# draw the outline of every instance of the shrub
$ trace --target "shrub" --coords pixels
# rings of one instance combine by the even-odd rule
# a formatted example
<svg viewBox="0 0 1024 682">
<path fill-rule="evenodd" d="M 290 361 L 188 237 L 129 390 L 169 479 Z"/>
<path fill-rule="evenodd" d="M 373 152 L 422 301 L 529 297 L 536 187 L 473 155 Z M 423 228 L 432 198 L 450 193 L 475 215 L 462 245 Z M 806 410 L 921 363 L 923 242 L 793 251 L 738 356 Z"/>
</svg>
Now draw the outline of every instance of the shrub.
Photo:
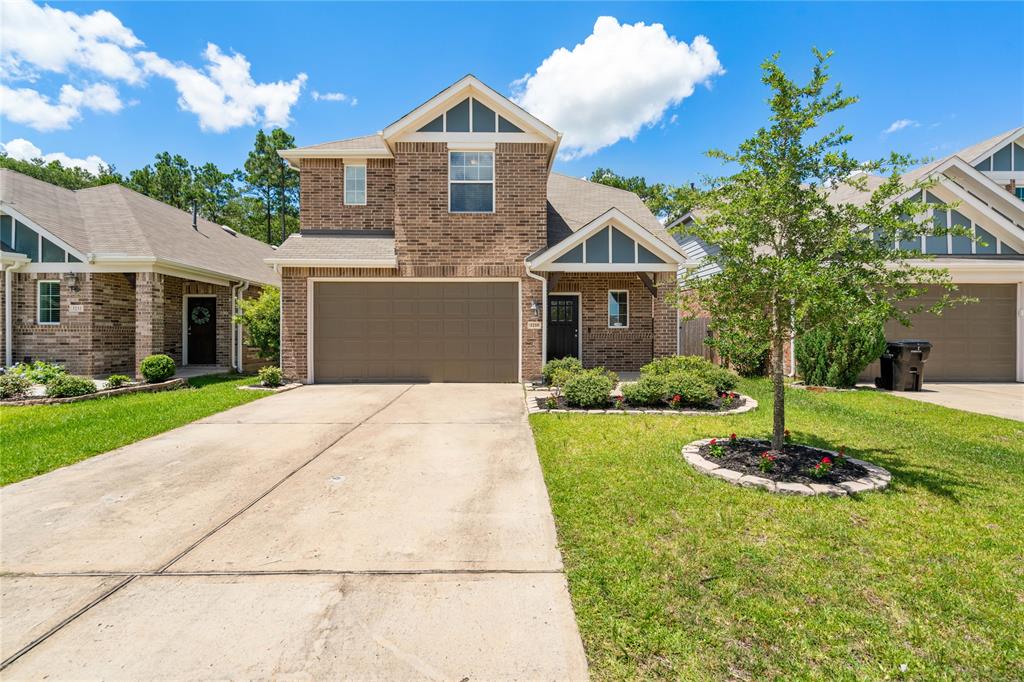
<svg viewBox="0 0 1024 682">
<path fill-rule="evenodd" d="M 581 370 L 574 370 L 566 368 L 557 368 L 551 373 L 551 377 L 547 384 L 553 387 L 560 388 L 564 387 L 566 381 L 579 372 Z"/>
<path fill-rule="evenodd" d="M 234 318 L 235 323 L 244 325 L 247 344 L 256 348 L 260 358 L 277 361 L 279 357 L 280 343 L 280 291 L 275 287 L 267 286 L 262 289 L 260 296 L 254 299 L 241 299 L 238 304 L 240 311 Z"/>
<path fill-rule="evenodd" d="M 281 369 L 275 366 L 265 366 L 258 370 L 258 377 L 261 384 L 266 387 L 277 387 L 282 385 L 283 381 L 283 377 Z"/>
<path fill-rule="evenodd" d="M 630 405 L 645 406 L 657 405 L 664 400 L 666 392 L 664 377 L 657 375 L 648 374 L 642 376 L 635 382 L 624 384 L 622 388 L 622 392 L 625 399 Z"/>
<path fill-rule="evenodd" d="M 542 372 L 546 384 L 553 385 L 554 374 L 560 370 L 564 370 L 570 373 L 575 373 L 583 370 L 581 361 L 577 358 L 570 356 L 564 358 L 549 360 L 544 366 Z"/>
<path fill-rule="evenodd" d="M 67 374 L 67 370 L 62 365 L 54 364 L 38 360 L 30 364 L 24 363 L 18 363 L 8 370 L 8 373 L 17 374 L 25 377 L 33 383 L 46 384 L 55 377 Z"/>
<path fill-rule="evenodd" d="M 12 373 L 7 373 L 0 376 L 0 399 L 14 400 L 23 398 L 27 394 L 33 383 L 29 378 L 20 374 Z"/>
<path fill-rule="evenodd" d="M 119 374 L 114 374 L 107 377 L 106 384 L 107 388 L 114 389 L 127 385 L 131 382 L 131 378 L 125 375 Z"/>
<path fill-rule="evenodd" d="M 147 382 L 154 383 L 169 379 L 175 375 L 175 366 L 173 361 L 169 356 L 162 354 L 155 354 L 146 357 L 142 362 L 140 366 L 140 372 Z"/>
<path fill-rule="evenodd" d="M 641 368 L 642 375 L 664 376 L 677 373 L 687 373 L 702 378 L 713 386 L 716 394 L 729 393 L 736 388 L 738 378 L 735 372 L 717 365 L 700 356 L 670 356 L 656 359 Z"/>
<path fill-rule="evenodd" d="M 769 341 L 744 333 L 722 334 L 715 339 L 714 346 L 727 365 L 744 377 L 767 376 L 769 367 Z"/>
<path fill-rule="evenodd" d="M 829 325 L 819 327 L 799 337 L 795 344 L 795 353 L 800 373 L 806 384 L 846 388 L 854 386 L 860 373 L 873 361 L 878 359 L 887 348 L 883 325 L 876 323 L 863 323 L 849 326 Z"/>
<path fill-rule="evenodd" d="M 46 386 L 46 394 L 50 397 L 71 397 L 95 393 L 97 389 L 93 381 L 85 377 L 64 374 L 54 378 Z"/>
<path fill-rule="evenodd" d="M 717 395 L 714 386 L 702 376 L 692 372 L 680 371 L 668 375 L 664 378 L 666 394 L 670 399 L 679 396 L 676 406 L 690 406 L 697 407 L 710 405 Z"/>
<path fill-rule="evenodd" d="M 603 407 L 609 402 L 611 392 L 614 386 L 613 382 L 602 369 L 593 369 L 577 372 L 564 383 L 563 392 L 568 405 L 584 408 Z"/>
</svg>

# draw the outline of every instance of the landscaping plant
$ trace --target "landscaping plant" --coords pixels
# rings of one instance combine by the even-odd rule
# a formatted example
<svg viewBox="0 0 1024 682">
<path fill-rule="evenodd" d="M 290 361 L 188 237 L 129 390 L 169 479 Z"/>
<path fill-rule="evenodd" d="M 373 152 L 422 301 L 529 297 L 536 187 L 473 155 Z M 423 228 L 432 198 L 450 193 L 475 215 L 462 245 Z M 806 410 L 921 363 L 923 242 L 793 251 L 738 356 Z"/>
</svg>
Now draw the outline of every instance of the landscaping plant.
<svg viewBox="0 0 1024 682">
<path fill-rule="evenodd" d="M 282 385 L 283 381 L 283 377 L 281 369 L 276 366 L 266 366 L 259 369 L 257 374 L 261 385 L 267 387 L 277 387 Z"/>
<path fill-rule="evenodd" d="M 16 400 L 25 397 L 31 387 L 33 382 L 28 378 L 20 374 L 12 373 L 6 373 L 0 376 L 0 399 L 11 400 Z"/>
<path fill-rule="evenodd" d="M 15 365 L 8 370 L 8 374 L 17 374 L 26 377 L 33 383 L 46 384 L 55 377 L 67 374 L 67 370 L 61 365 L 49 363 L 41 360 L 38 360 L 32 363 L 19 363 Z"/>
<path fill-rule="evenodd" d="M 140 372 L 147 382 L 152 383 L 164 381 L 174 376 L 175 372 L 175 367 L 173 359 L 166 355 L 162 354 L 155 354 L 146 357 L 140 365 Z"/>
<path fill-rule="evenodd" d="M 762 473 L 770 473 L 775 468 L 776 456 L 770 451 L 766 451 L 761 454 L 759 462 L 759 468 Z"/>
<path fill-rule="evenodd" d="M 582 371 L 583 367 L 581 361 L 577 358 L 570 356 L 568 357 L 550 360 L 544 365 L 542 372 L 545 383 L 553 385 L 553 381 L 557 372 L 562 371 L 569 373 L 574 373 Z"/>
<path fill-rule="evenodd" d="M 667 375 L 664 379 L 667 393 L 673 396 L 672 402 L 674 407 L 701 407 L 711 405 L 717 395 L 713 385 L 701 376 L 690 372 L 680 371 Z"/>
<path fill-rule="evenodd" d="M 55 377 L 46 385 L 46 395 L 49 397 L 72 397 L 95 393 L 97 390 L 95 383 L 89 378 L 66 374 Z"/>
<path fill-rule="evenodd" d="M 833 464 L 831 458 L 827 456 L 825 456 L 817 463 L 813 469 L 809 470 L 810 475 L 816 478 L 824 478 L 831 472 Z"/>
<path fill-rule="evenodd" d="M 809 83 L 800 86 L 782 71 L 777 54 L 762 64 L 763 82 L 771 89 L 769 122 L 731 152 L 712 150 L 708 155 L 738 169 L 734 174 L 713 180 L 699 202 L 703 212 L 687 231 L 720 250 L 707 259 L 721 269 L 717 275 L 688 278 L 683 287 L 692 289 L 711 322 L 713 348 L 740 336 L 769 342 L 774 398 L 772 449 L 782 449 L 785 425 L 784 354 L 788 343 L 825 324 L 850 325 L 863 319 L 909 321 L 909 316 L 925 310 L 938 311 L 950 304 L 952 286 L 947 270 L 914 265 L 921 254 L 894 248 L 896 243 L 932 234 L 970 235 L 963 228 L 942 226 L 914 217 L 944 205 L 923 203 L 921 190 L 934 183 L 926 178 L 906 184 L 900 174 L 915 162 L 908 156 L 894 153 L 881 160 L 860 161 L 845 150 L 853 138 L 841 128 L 829 131 L 823 128 L 825 116 L 857 102 L 838 86 L 827 91 L 829 56 L 815 50 L 816 63 Z M 946 293 L 930 306 L 912 301 L 932 284 L 946 288 Z M 864 195 L 864 203 L 837 201 L 831 190 L 841 184 Z M 869 174 L 886 176 L 872 192 L 868 185 Z"/>
<path fill-rule="evenodd" d="M 702 378 L 713 386 L 717 394 L 732 392 L 737 385 L 738 377 L 736 373 L 723 367 L 719 366 L 700 356 L 670 356 L 655 359 L 641 368 L 641 376 L 663 376 L 676 373 L 688 373 Z"/>
<path fill-rule="evenodd" d="M 265 286 L 258 297 L 254 299 L 243 299 L 238 302 L 239 313 L 234 316 L 234 322 L 244 326 L 247 344 L 256 348 L 260 357 L 264 359 L 277 361 L 279 359 L 280 345 L 280 290 L 271 286 Z"/>
<path fill-rule="evenodd" d="M 586 408 L 597 408 L 606 406 L 610 400 L 610 394 L 615 385 L 603 368 L 578 371 L 566 381 L 562 390 L 567 404 L 577 407 Z"/>
<path fill-rule="evenodd" d="M 126 385 L 131 382 L 131 378 L 126 375 L 118 374 L 113 374 L 108 377 L 106 381 L 106 387 L 110 389 L 118 388 Z"/>
<path fill-rule="evenodd" d="M 666 396 L 666 388 L 663 376 L 647 374 L 640 377 L 637 381 L 624 384 L 622 388 L 623 397 L 630 405 L 639 406 L 650 406 L 663 404 Z"/>
<path fill-rule="evenodd" d="M 873 361 L 878 359 L 887 348 L 883 324 L 867 320 L 846 324 L 825 324 L 809 331 L 795 341 L 795 355 L 800 374 L 807 385 L 847 388 L 854 386 L 860 373 Z"/>
</svg>

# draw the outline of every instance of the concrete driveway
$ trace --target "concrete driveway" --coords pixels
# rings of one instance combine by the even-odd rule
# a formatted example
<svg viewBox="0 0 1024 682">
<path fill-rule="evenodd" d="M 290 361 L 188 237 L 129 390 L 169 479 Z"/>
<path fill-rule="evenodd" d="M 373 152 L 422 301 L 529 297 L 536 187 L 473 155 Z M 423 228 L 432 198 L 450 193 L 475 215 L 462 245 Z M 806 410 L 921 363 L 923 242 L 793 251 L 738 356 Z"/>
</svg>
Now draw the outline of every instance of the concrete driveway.
<svg viewBox="0 0 1024 682">
<path fill-rule="evenodd" d="M 917 392 L 907 391 L 892 392 L 892 395 L 935 404 L 965 411 L 1024 421 L 1024 383 L 946 383 L 925 381 L 921 391 Z"/>
<path fill-rule="evenodd" d="M 567 591 L 546 492 L 518 385 L 430 385 L 314 385 L 263 399 L 81 463 L 0 490 L 0 546 L 3 679 L 117 678 L 576 679 L 586 678 L 586 663 Z"/>
</svg>

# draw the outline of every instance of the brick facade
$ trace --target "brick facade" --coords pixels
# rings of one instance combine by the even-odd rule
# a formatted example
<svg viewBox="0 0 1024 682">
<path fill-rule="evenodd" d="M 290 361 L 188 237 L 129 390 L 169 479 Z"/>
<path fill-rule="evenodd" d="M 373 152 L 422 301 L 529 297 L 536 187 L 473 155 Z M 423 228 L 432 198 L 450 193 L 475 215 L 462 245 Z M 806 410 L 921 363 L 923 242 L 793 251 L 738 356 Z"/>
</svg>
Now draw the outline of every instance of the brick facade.
<svg viewBox="0 0 1024 682">
<path fill-rule="evenodd" d="M 300 178 L 300 222 L 303 229 L 392 229 L 394 225 L 395 165 L 392 159 L 366 159 L 366 205 L 344 205 L 344 159 L 319 158 L 302 160 Z"/>
<path fill-rule="evenodd" d="M 182 366 L 182 327 L 184 294 L 211 295 L 217 297 L 217 365 L 230 366 L 232 309 L 230 288 L 153 273 L 26 273 L 14 271 L 12 275 L 12 362 L 40 360 L 62 364 L 73 374 L 101 377 L 114 373 L 134 375 L 141 360 L 149 354 L 164 353 L 172 357 L 177 365 Z M 37 320 L 37 286 L 43 279 L 60 281 L 61 305 L 60 324 L 40 325 Z M 244 348 L 247 372 L 261 366 L 253 350 Z M 0 303 L 5 299 L 4 278 L 0 275 Z M 258 295 L 261 287 L 251 286 L 246 294 Z M 0 348 L 5 348 L 2 328 L 0 324 Z"/>
</svg>

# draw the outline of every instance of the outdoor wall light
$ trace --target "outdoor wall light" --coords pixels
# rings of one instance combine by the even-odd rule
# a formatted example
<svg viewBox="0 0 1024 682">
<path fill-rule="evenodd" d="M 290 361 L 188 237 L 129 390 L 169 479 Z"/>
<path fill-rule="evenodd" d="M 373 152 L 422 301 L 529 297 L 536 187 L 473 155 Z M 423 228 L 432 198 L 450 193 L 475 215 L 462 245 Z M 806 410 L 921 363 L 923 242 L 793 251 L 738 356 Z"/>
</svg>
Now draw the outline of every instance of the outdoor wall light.
<svg viewBox="0 0 1024 682">
<path fill-rule="evenodd" d="M 537 300 L 531 300 L 530 308 L 532 315 L 534 319 L 539 319 L 541 314 L 541 309 L 540 305 Z"/>
</svg>

